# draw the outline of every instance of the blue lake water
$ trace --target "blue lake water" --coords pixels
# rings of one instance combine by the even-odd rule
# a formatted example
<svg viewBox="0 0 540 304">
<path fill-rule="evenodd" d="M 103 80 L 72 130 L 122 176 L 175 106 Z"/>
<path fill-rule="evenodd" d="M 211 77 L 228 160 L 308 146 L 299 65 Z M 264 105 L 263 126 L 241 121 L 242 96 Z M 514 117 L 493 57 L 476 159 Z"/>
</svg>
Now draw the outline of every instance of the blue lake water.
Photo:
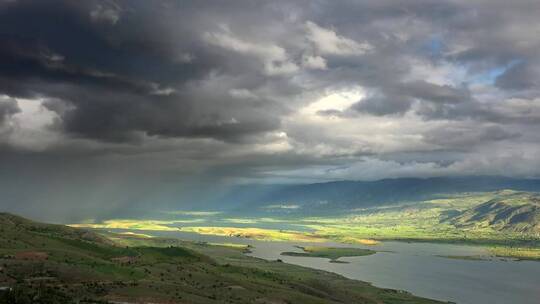
<svg viewBox="0 0 540 304">
<path fill-rule="evenodd" d="M 334 272 L 349 278 L 370 282 L 375 286 L 403 290 L 407 291 L 419 296 L 462 304 L 540 304 L 540 262 L 504 260 L 498 259 L 477 261 L 445 258 L 440 256 L 459 256 L 484 255 L 488 253 L 481 247 L 443 244 L 421 243 L 388 242 L 375 246 L 347 245 L 334 243 L 308 243 L 257 241 L 243 238 L 210 236 L 178 232 L 146 232 L 156 235 L 199 241 L 249 244 L 255 247 L 249 255 L 269 260 L 280 259 L 288 263 Z M 300 251 L 296 246 L 306 246 L 308 245 L 333 246 L 367 248 L 383 252 L 368 256 L 343 258 L 339 259 L 349 264 L 329 263 L 328 259 L 305 257 L 281 256 L 283 251 Z"/>
</svg>

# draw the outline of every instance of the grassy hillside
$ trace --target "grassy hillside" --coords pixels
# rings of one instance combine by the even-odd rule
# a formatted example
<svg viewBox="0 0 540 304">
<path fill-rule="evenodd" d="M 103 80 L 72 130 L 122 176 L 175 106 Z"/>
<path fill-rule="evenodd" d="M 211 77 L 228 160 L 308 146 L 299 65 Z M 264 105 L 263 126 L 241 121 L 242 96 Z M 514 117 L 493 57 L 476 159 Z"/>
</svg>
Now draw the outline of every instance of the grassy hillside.
<svg viewBox="0 0 540 304">
<path fill-rule="evenodd" d="M 358 210 L 352 214 L 344 217 L 327 218 L 321 217 L 306 219 L 306 226 L 317 231 L 316 235 L 335 236 L 344 240 L 348 237 L 362 238 L 415 240 L 461 242 L 484 244 L 513 245 L 537 245 L 540 238 L 538 231 L 538 195 L 533 193 L 509 191 L 465 194 L 397 206 L 391 206 Z"/>
<path fill-rule="evenodd" d="M 454 216 L 450 216 L 447 220 L 455 226 L 468 228 L 473 227 L 481 228 L 486 227 L 490 227 L 496 230 L 508 232 L 516 232 L 531 235 L 536 235 L 540 236 L 540 197 L 528 193 L 512 192 L 507 192 L 506 195 L 500 195 L 486 202 L 458 213 Z"/>
<path fill-rule="evenodd" d="M 11 291 L 0 291 L 0 303 L 103 303 L 112 302 L 143 303 L 147 302 L 158 303 L 438 303 L 434 301 L 418 298 L 403 292 L 377 288 L 365 283 L 344 278 L 338 275 L 277 262 L 269 262 L 243 255 L 243 248 L 202 244 L 165 239 L 148 238 L 143 235 L 110 235 L 106 238 L 98 234 L 75 228 L 37 223 L 9 214 L 0 214 L 0 287 L 11 287 Z"/>
</svg>

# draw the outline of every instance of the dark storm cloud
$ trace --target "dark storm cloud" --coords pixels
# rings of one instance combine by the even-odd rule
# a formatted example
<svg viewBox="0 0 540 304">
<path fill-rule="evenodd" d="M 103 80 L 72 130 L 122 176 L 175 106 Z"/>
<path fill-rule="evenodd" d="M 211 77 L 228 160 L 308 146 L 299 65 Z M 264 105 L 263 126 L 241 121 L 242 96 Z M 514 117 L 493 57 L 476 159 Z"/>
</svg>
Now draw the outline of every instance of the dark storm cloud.
<svg viewBox="0 0 540 304">
<path fill-rule="evenodd" d="M 384 89 L 382 94 L 378 94 L 368 97 L 353 105 L 352 109 L 357 111 L 366 112 L 376 115 L 382 115 L 403 113 L 409 110 L 414 101 L 416 101 L 432 103 L 434 107 L 444 106 L 446 104 L 454 104 L 464 102 L 471 102 L 471 98 L 470 93 L 466 87 L 461 88 L 457 88 L 447 85 L 439 85 L 423 81 L 413 81 L 415 82 L 400 83 Z"/>
<path fill-rule="evenodd" d="M 123 140 L 141 132 L 149 135 L 211 137 L 228 140 L 235 140 L 247 135 L 275 129 L 279 124 L 279 119 L 263 108 L 273 108 L 272 101 L 266 101 L 257 107 L 248 107 L 241 101 L 236 103 L 225 91 L 215 92 L 193 89 L 192 84 L 208 77 L 210 72 L 231 71 L 238 74 L 251 68 L 233 55 L 228 58 L 200 41 L 206 29 L 196 27 L 199 5 L 188 7 L 175 2 L 158 1 L 150 5 L 145 1 L 104 2 L 100 1 L 77 2 L 69 1 L 17 1 L 3 6 L 0 11 L 2 45 L 0 49 L 0 84 L 3 93 L 16 97 L 42 96 L 72 105 L 71 109 L 60 113 L 66 132 L 86 137 L 109 140 Z M 257 86 L 268 81 L 255 74 L 251 79 L 246 78 L 246 85 Z M 208 28 L 216 27 L 215 23 L 207 23 Z M 55 109 L 53 102 L 49 102 L 50 109 Z"/>
<path fill-rule="evenodd" d="M 462 88 L 457 88 L 447 85 L 439 85 L 422 81 L 416 81 L 414 82 L 401 84 L 394 93 L 400 95 L 404 95 L 419 99 L 436 103 L 455 103 L 470 101 L 470 93 L 466 87 Z"/>
<path fill-rule="evenodd" d="M 408 111 L 413 101 L 409 96 L 396 95 L 392 94 L 393 95 L 377 95 L 368 97 L 363 99 L 359 102 L 351 106 L 351 109 L 356 111 L 365 112 L 376 115 L 402 114 L 407 111 Z"/>
<path fill-rule="evenodd" d="M 538 65 L 532 64 L 525 62 L 521 62 L 517 64 L 512 66 L 496 79 L 496 85 L 503 89 L 516 90 L 540 89 L 540 73 L 538 69 Z"/>
<path fill-rule="evenodd" d="M 206 88 L 193 85 L 214 75 L 223 75 L 235 79 L 233 85 L 243 89 L 269 88 L 278 83 L 273 94 L 292 99 L 302 93 L 302 89 L 286 80 L 291 78 L 280 74 L 300 68 L 301 56 L 319 51 L 325 56 L 328 68 L 324 73 L 315 71 L 307 74 L 322 86 L 359 83 L 375 92 L 353 109 L 379 115 L 406 113 L 415 101 L 439 104 L 422 111 L 428 117 L 441 113 L 458 113 L 447 104 L 465 102 L 474 103 L 466 86 L 458 87 L 437 84 L 422 80 L 402 81 L 412 66 L 406 59 L 411 56 L 423 56 L 430 60 L 452 60 L 479 69 L 487 62 L 503 63 L 525 56 L 535 56 L 529 50 L 533 46 L 513 47 L 506 24 L 493 23 L 499 13 L 492 8 L 479 12 L 480 4 L 468 6 L 456 2 L 436 3 L 431 1 L 310 3 L 303 13 L 300 9 L 303 3 L 278 2 L 271 4 L 240 2 L 218 9 L 211 3 L 182 3 L 174 1 L 92 1 L 80 2 L 53 0 L 37 1 L 22 1 L 4 3 L 0 10 L 2 46 L 0 50 L 0 83 L 3 93 L 16 97 L 42 96 L 73 106 L 60 114 L 63 127 L 68 134 L 111 141 L 135 138 L 142 134 L 187 137 L 208 137 L 235 141 L 250 135 L 277 129 L 286 107 L 267 96 L 254 105 L 227 93 L 230 88 Z M 533 85 L 530 69 L 522 63 L 511 67 L 496 80 L 501 88 L 515 87 L 527 88 Z M 353 37 L 358 45 L 366 44 L 375 51 L 362 52 L 362 56 L 355 56 L 355 46 L 343 41 Z M 462 51 L 442 53 L 452 43 L 470 44 Z M 329 47 L 328 33 L 343 40 L 337 49 Z M 516 10 L 526 14 L 524 5 L 518 5 Z M 306 31 L 313 41 L 305 45 Z M 498 30 L 485 34 L 488 25 Z M 430 58 L 430 52 L 438 53 L 437 59 Z M 518 15 L 508 14 L 511 23 Z M 476 37 L 484 43 L 473 43 Z"/>
<path fill-rule="evenodd" d="M 16 101 L 16 100 L 10 98 L 2 97 L 0 95 L 0 127 L 13 115 L 20 112 L 20 110 Z"/>
<path fill-rule="evenodd" d="M 457 126 L 433 129 L 428 131 L 424 134 L 426 142 L 438 145 L 447 148 L 461 150 L 470 150 L 476 145 L 482 145 L 488 142 L 504 141 L 517 138 L 521 136 L 521 134 L 506 130 L 501 127 L 496 125 L 480 126 L 465 126 L 459 125 Z"/>
<path fill-rule="evenodd" d="M 25 206 L 26 210 L 38 210 L 41 203 L 53 206 L 50 213 L 73 215 L 93 211 L 101 218 L 132 205 L 143 211 L 150 200 L 166 206 L 193 203 L 203 189 L 246 181 L 273 181 L 356 178 L 363 179 L 411 175 L 425 176 L 451 174 L 461 172 L 489 174 L 503 171 L 509 175 L 538 176 L 540 109 L 540 40 L 538 36 L 540 6 L 537 1 L 465 0 L 236 1 L 110 0 L 69 1 L 65 0 L 15 0 L 0 2 L 0 191 L 9 194 L 9 206 Z M 113 187 L 116 180 L 122 180 L 122 186 Z M 29 191 L 19 191 L 27 183 Z"/>
</svg>

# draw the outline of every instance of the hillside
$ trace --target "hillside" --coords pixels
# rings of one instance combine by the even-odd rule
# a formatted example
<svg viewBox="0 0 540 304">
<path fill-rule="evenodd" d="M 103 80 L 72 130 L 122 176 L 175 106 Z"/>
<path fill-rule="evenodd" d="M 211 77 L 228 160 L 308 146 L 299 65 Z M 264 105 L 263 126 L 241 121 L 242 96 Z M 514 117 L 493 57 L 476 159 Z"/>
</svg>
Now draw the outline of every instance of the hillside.
<svg viewBox="0 0 540 304">
<path fill-rule="evenodd" d="M 308 242 L 321 241 L 331 241 L 362 244 L 392 240 L 473 244 L 497 248 L 496 255 L 517 258 L 540 259 L 540 236 L 538 229 L 540 222 L 538 215 L 540 194 L 535 192 L 522 192 L 509 190 L 491 192 L 465 193 L 441 196 L 435 199 L 363 208 L 348 209 L 344 212 L 325 215 L 309 216 L 293 214 L 294 210 L 285 216 L 277 214 L 269 216 L 243 216 L 234 214 L 204 215 L 192 216 L 191 221 L 186 217 L 180 219 L 158 222 L 163 227 L 156 227 L 152 221 L 132 221 L 113 220 L 85 226 L 92 228 L 111 229 L 118 227 L 133 231 L 151 229 L 170 231 L 171 229 L 202 234 L 243 237 L 264 240 Z"/>
<path fill-rule="evenodd" d="M 96 233 L 87 230 L 77 229 L 68 226 L 42 223 L 36 222 L 13 214 L 0 212 L 0 231 L 4 234 L 0 241 L 1 242 L 6 240 L 10 233 L 18 234 L 18 232 L 31 233 L 35 234 L 28 234 L 25 241 L 34 245 L 35 241 L 43 237 L 58 238 L 87 241 L 103 244 L 112 244 L 108 239 Z M 4 248 L 2 245 L 0 248 Z"/>
<path fill-rule="evenodd" d="M 447 220 L 458 228 L 478 228 L 489 227 L 498 231 L 523 233 L 540 236 L 540 197 L 529 193 L 520 193 L 519 192 L 500 196 L 472 208 L 462 211 Z"/>
<path fill-rule="evenodd" d="M 38 223 L 3 212 L 0 216 L 0 288 L 0 303 L 226 303 L 435 303 L 439 302 L 415 297 L 407 293 L 373 287 L 369 284 L 344 278 L 338 275 L 277 262 L 270 262 L 245 256 L 241 249 L 172 240 L 131 236 L 108 235 L 116 244 L 100 235 L 80 229 Z"/>
</svg>

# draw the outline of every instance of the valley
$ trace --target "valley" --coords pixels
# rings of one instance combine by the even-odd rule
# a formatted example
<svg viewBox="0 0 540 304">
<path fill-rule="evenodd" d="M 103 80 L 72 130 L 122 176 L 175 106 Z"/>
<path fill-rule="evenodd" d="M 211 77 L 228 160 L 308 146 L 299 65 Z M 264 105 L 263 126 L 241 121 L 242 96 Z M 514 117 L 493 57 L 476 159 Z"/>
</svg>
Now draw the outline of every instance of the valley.
<svg viewBox="0 0 540 304">
<path fill-rule="evenodd" d="M 355 209 L 337 208 L 327 216 L 306 214 L 309 204 L 296 208 L 279 208 L 263 206 L 247 215 L 232 211 L 200 210 L 166 212 L 162 218 L 132 219 L 112 219 L 74 224 L 70 227 L 38 223 L 8 214 L 0 215 L 2 234 L 0 245 L 2 268 L 0 282 L 13 290 L 5 294 L 23 303 L 37 294 L 65 303 L 76 300 L 82 303 L 126 302 L 181 303 L 321 303 L 435 303 L 392 289 L 401 289 L 430 298 L 468 303 L 487 303 L 493 300 L 481 293 L 460 294 L 456 280 L 469 275 L 469 267 L 476 266 L 475 283 L 480 289 L 499 284 L 503 290 L 509 286 L 489 280 L 491 272 L 496 277 L 512 269 L 521 269 L 514 281 L 521 281 L 522 286 L 530 285 L 540 259 L 540 245 L 538 233 L 539 199 L 535 192 L 500 190 L 500 191 L 439 194 L 423 201 L 394 203 Z M 531 288 L 524 287 L 498 295 L 499 299 L 513 300 L 521 294 L 524 301 L 530 299 Z M 374 281 L 377 287 L 350 279 Z M 406 277 L 413 278 L 417 284 L 408 284 Z M 441 286 L 448 286 L 443 291 L 432 292 Z M 520 263 L 534 263 L 523 268 Z M 400 267 L 417 269 L 411 272 Z"/>
<path fill-rule="evenodd" d="M 11 214 L 1 213 L 0 218 L 0 303 L 202 303 L 259 303 L 263 304 L 286 303 L 440 303 L 436 301 L 416 297 L 405 292 L 374 287 L 370 284 L 345 278 L 336 274 L 283 263 L 278 261 L 267 261 L 243 255 L 246 248 L 241 246 L 217 245 L 128 234 L 98 234 L 85 230 L 63 226 L 38 223 Z"/>
<path fill-rule="evenodd" d="M 323 216 L 306 216 L 303 209 L 310 209 L 309 205 L 283 211 L 279 214 L 275 210 L 269 211 L 266 206 L 250 212 L 254 215 L 240 215 L 233 212 L 203 213 L 184 215 L 175 215 L 174 219 L 152 220 L 110 220 L 99 223 L 73 225 L 78 227 L 140 231 L 170 231 L 191 232 L 200 234 L 239 237 L 260 240 L 283 241 L 318 242 L 333 241 L 341 243 L 374 245 L 381 241 L 397 240 L 411 242 L 435 242 L 478 245 L 487 247 L 494 255 L 522 259 L 540 259 L 540 201 L 537 193 L 509 190 L 463 193 L 446 195 L 440 194 L 424 201 L 396 203 L 373 207 L 349 209 L 335 209 L 331 215 Z"/>
<path fill-rule="evenodd" d="M 355 0 L 194 1 L 190 0 L 0 0 L 0 304 L 540 304 L 540 1 L 407 0 L 403 1 Z"/>
</svg>

